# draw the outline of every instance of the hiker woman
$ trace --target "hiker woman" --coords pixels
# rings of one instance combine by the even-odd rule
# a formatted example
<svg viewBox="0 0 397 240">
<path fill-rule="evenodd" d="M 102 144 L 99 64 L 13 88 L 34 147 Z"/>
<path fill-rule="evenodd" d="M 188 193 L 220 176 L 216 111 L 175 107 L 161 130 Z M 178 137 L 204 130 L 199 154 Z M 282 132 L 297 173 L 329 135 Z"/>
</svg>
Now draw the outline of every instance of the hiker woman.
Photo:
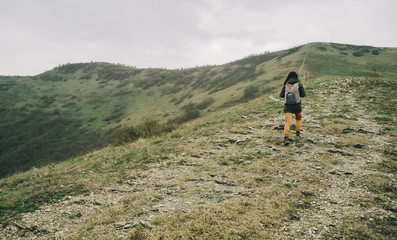
<svg viewBox="0 0 397 240">
<path fill-rule="evenodd" d="M 284 133 L 284 141 L 287 145 L 289 143 L 289 139 L 290 127 L 292 119 L 293 114 L 295 114 L 296 122 L 296 136 L 300 138 L 301 124 L 302 113 L 301 102 L 301 98 L 306 96 L 302 83 L 299 81 L 297 73 L 292 70 L 287 76 L 284 82 L 283 87 L 280 94 L 280 97 L 285 98 L 284 105 L 285 118 Z"/>
</svg>

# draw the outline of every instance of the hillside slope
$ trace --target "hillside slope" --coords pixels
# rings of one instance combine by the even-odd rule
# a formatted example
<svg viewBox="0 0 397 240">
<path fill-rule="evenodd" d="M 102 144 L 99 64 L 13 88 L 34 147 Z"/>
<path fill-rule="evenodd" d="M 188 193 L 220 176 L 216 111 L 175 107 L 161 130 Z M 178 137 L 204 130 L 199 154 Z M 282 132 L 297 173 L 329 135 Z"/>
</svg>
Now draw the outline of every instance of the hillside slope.
<svg viewBox="0 0 397 240">
<path fill-rule="evenodd" d="M 232 105 L 259 95 L 275 86 L 276 81 L 280 80 L 290 68 L 295 68 L 300 62 L 301 55 L 291 54 L 297 51 L 287 50 L 255 56 L 220 66 L 207 66 L 181 70 L 151 69 L 141 69 L 105 63 L 66 64 L 34 77 L 0 77 L 0 119 L 0 160 L 1 166 L 0 177 L 12 172 L 67 159 L 94 148 L 101 148 L 111 140 L 116 129 L 128 125 L 137 125 L 144 117 L 151 116 L 163 122 L 181 115 L 185 106 L 195 107 L 202 112 L 211 111 L 225 105 Z"/>
<path fill-rule="evenodd" d="M 397 59 L 397 49 L 327 43 L 313 43 L 286 50 L 250 56 L 230 63 L 218 66 L 206 66 L 188 69 L 175 70 L 157 69 L 142 69 L 105 63 L 84 63 L 63 65 L 37 76 L 29 77 L 0 77 L 0 165 L 0 177 L 19 171 L 68 159 L 93 149 L 98 149 L 108 144 L 114 137 L 116 130 L 125 126 L 138 125 L 144 117 L 151 116 L 163 122 L 179 116 L 187 109 L 196 108 L 203 113 L 239 103 L 259 96 L 279 86 L 280 82 L 290 70 L 299 71 L 303 80 L 333 74 L 344 76 L 378 76 L 388 78 L 396 77 Z"/>
<path fill-rule="evenodd" d="M 246 103 L 215 112 L 188 123 L 182 128 L 165 135 L 117 147 L 110 147 L 61 163 L 15 175 L 0 181 L 2 222 L 5 226 L 0 233 L 0 238 L 41 239 L 56 238 L 77 239 L 321 239 L 389 239 L 397 237 L 396 219 L 397 201 L 396 189 L 397 151 L 396 80 L 375 78 L 323 77 L 304 82 L 308 96 L 303 99 L 303 137 L 287 147 L 282 144 L 282 103 L 278 97 L 278 90 Z"/>
</svg>

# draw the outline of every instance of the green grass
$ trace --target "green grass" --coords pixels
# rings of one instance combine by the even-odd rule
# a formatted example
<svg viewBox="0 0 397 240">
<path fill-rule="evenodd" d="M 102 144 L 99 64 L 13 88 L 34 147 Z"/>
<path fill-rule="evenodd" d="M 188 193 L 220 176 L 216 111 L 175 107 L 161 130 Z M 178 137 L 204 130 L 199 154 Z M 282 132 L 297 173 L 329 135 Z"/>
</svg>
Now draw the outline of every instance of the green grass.
<svg viewBox="0 0 397 240">
<path fill-rule="evenodd" d="M 31 77 L 0 77 L 0 87 L 2 91 L 0 98 L 0 160 L 1 166 L 0 177 L 13 172 L 47 164 L 53 161 L 60 161 L 91 150 L 102 147 L 112 139 L 116 129 L 138 125 L 146 117 L 154 117 L 164 123 L 175 117 L 187 118 L 183 111 L 193 107 L 204 113 L 209 109 L 213 110 L 224 105 L 236 104 L 249 98 L 258 96 L 279 83 L 272 80 L 280 72 L 287 73 L 288 69 L 263 70 L 265 64 L 270 67 L 277 64 L 275 57 L 296 58 L 293 54 L 287 54 L 283 51 L 248 58 L 220 66 L 208 66 L 177 70 L 155 69 L 142 69 L 105 63 L 83 63 L 62 65 L 42 74 Z M 251 89 L 248 93 L 243 89 Z"/>
<path fill-rule="evenodd" d="M 207 66 L 178 70 L 156 69 L 138 69 L 133 67 L 103 63 L 82 63 L 61 65 L 50 71 L 31 77 L 14 77 L 0 76 L 0 149 L 0 177 L 18 171 L 28 169 L 33 166 L 41 166 L 56 161 L 61 161 L 91 150 L 101 148 L 113 140 L 114 134 L 118 130 L 137 126 L 147 117 L 153 117 L 164 123 L 176 117 L 189 120 L 189 116 L 185 114 L 186 109 L 196 108 L 201 115 L 225 107 L 235 105 L 279 88 L 286 74 L 292 70 L 299 70 L 306 56 L 306 61 L 302 68 L 302 72 L 309 76 L 303 80 L 326 75 L 357 76 L 377 76 L 376 80 L 365 86 L 371 89 L 381 87 L 380 94 L 374 97 L 372 102 L 368 103 L 369 110 L 379 107 L 385 110 L 380 121 L 395 122 L 389 116 L 395 109 L 392 102 L 383 101 L 395 93 L 395 81 L 391 80 L 396 78 L 397 50 L 393 48 L 380 48 L 328 43 L 312 43 L 295 48 L 276 52 L 254 55 L 219 66 Z M 281 113 L 280 104 L 267 101 L 261 111 L 268 113 L 275 111 Z M 340 113 L 351 113 L 353 109 L 342 107 Z M 240 120 L 238 115 L 232 114 L 236 121 Z M 307 92 L 315 91 L 314 87 Z M 369 97 L 364 93 L 363 98 Z"/>
<path fill-rule="evenodd" d="M 243 134 L 248 127 L 259 128 L 265 118 L 272 120 L 279 117 L 275 111 L 283 105 L 266 97 L 211 113 L 186 124 L 170 133 L 156 136 L 119 146 L 112 146 L 84 155 L 11 176 L 0 180 L 0 222 L 5 225 L 9 222 L 21 218 L 23 213 L 33 211 L 47 203 L 56 202 L 70 195 L 83 195 L 92 192 L 96 194 L 101 193 L 105 187 L 118 185 L 139 179 L 147 173 L 153 170 L 153 177 L 147 179 L 145 192 L 130 192 L 122 201 L 111 206 L 101 206 L 99 211 L 95 211 L 83 219 L 76 229 L 71 229 L 72 239 L 92 238 L 112 227 L 117 219 L 125 217 L 132 220 L 144 219 L 150 212 L 151 207 L 161 202 L 166 202 L 177 195 L 185 202 L 198 198 L 200 202 L 188 212 L 178 210 L 156 215 L 150 222 L 157 227 L 150 230 L 142 228 L 129 228 L 126 234 L 132 238 L 139 236 L 151 236 L 155 239 L 168 238 L 209 238 L 263 239 L 272 238 L 268 234 L 276 232 L 282 221 L 286 221 L 305 209 L 300 207 L 300 203 L 309 203 L 314 200 L 318 191 L 329 187 L 329 181 L 322 181 L 334 167 L 329 154 L 317 153 L 308 142 L 304 148 L 285 148 L 278 145 L 275 134 L 280 134 L 280 142 L 282 137 L 282 132 L 278 132 L 270 127 L 257 138 L 253 135 L 242 145 L 233 144 L 224 139 L 232 134 Z M 343 233 L 344 238 L 366 239 L 379 236 L 374 234 L 381 228 L 382 236 L 389 237 L 396 223 L 395 216 L 385 216 L 377 218 L 375 223 L 366 220 L 343 218 L 343 224 L 334 227 L 335 231 Z M 325 104 L 318 103 L 315 97 L 307 99 L 307 106 L 317 105 L 320 114 L 308 114 L 316 124 L 326 120 L 339 124 L 336 135 L 341 135 L 344 129 L 348 128 L 351 134 L 342 135 L 341 139 L 353 140 L 356 135 L 364 135 L 354 132 L 357 121 L 340 116 L 327 119 L 327 113 L 322 113 Z M 369 200 L 371 207 L 384 208 L 395 190 L 393 186 L 372 186 L 381 182 L 369 177 L 367 187 L 378 191 L 371 193 L 363 202 L 359 197 L 355 200 L 363 209 Z M 363 98 L 357 102 L 377 111 L 371 113 L 367 119 L 372 120 L 374 116 L 390 116 L 378 105 L 383 103 L 373 102 Z M 373 171 L 394 171 L 395 163 L 385 158 L 385 162 L 367 162 L 366 166 Z M 172 173 L 166 181 L 157 181 L 160 174 L 155 174 L 159 169 L 174 170 L 180 167 L 185 170 Z M 329 80 L 316 84 L 308 81 L 306 86 L 326 92 L 327 88 L 336 82 Z M 360 86 L 352 84 L 351 89 L 367 89 L 373 79 L 362 79 Z M 201 164 L 189 166 L 192 160 L 190 156 L 202 155 Z M 229 151 L 217 155 L 222 148 L 216 140 L 220 140 L 229 145 Z M 325 127 L 312 130 L 320 136 L 331 135 Z M 162 190 L 176 186 L 180 187 L 180 192 L 169 195 Z M 146 119 L 146 133 L 156 125 L 150 119 Z M 299 173 L 307 170 L 295 168 L 300 161 L 303 166 L 308 166 L 309 172 Z M 72 220 L 82 216 L 71 214 L 65 217 Z M 386 89 L 387 81 L 380 79 L 379 84 Z M 261 111 L 263 107 L 274 108 L 274 111 Z M 353 92 L 361 97 L 361 91 Z M 383 121 L 375 121 L 383 127 Z M 371 91 L 375 92 L 379 88 L 375 87 Z M 323 170 L 316 170 L 320 165 Z M 364 184 L 357 181 L 357 186 Z M 320 91 L 312 93 L 319 95 Z M 395 115 L 390 115 L 393 121 Z"/>
<path fill-rule="evenodd" d="M 392 118 L 391 117 L 381 116 L 377 116 L 373 118 L 376 120 L 387 121 L 392 121 Z"/>
<path fill-rule="evenodd" d="M 307 45 L 308 51 L 311 51 L 306 60 L 307 62 L 307 70 L 315 76 L 332 75 L 346 76 L 387 77 L 396 77 L 397 73 L 391 69 L 396 68 L 396 56 L 397 50 L 393 48 L 379 48 L 368 46 L 358 46 L 342 44 L 328 43 L 313 43 Z M 319 50 L 326 47 L 327 51 Z M 371 59 L 376 59 L 376 61 L 371 61 Z M 379 54 L 372 54 L 376 52 Z M 346 54 L 340 54 L 341 52 Z"/>
</svg>

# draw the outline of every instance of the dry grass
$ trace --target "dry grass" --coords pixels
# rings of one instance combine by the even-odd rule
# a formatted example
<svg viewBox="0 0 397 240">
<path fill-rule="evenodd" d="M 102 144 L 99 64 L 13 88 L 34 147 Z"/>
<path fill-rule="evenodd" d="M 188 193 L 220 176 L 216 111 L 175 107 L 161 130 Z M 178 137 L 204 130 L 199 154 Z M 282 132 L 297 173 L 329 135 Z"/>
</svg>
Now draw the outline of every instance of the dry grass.
<svg viewBox="0 0 397 240">
<path fill-rule="evenodd" d="M 177 129 L 171 133 L 116 147 L 110 147 L 46 168 L 36 169 L 1 180 L 1 191 L 8 193 L 1 195 L 2 199 L 10 202 L 21 198 L 24 183 L 31 181 L 31 186 L 50 187 L 61 190 L 62 186 L 81 186 L 81 190 L 72 190 L 69 195 L 91 195 L 99 201 L 114 194 L 114 201 L 102 201 L 100 206 L 86 214 L 64 237 L 68 239 L 212 239 L 289 239 L 317 237 L 362 239 L 369 238 L 387 239 L 395 236 L 396 191 L 394 178 L 396 165 L 389 147 L 392 143 L 395 130 L 388 130 L 386 134 L 378 134 L 379 129 L 389 125 L 360 114 L 358 107 L 355 115 L 345 112 L 350 117 L 336 117 L 341 110 L 354 109 L 357 103 L 335 91 L 337 101 L 352 104 L 342 109 L 332 109 L 332 105 L 320 104 L 328 85 L 336 85 L 328 80 L 306 84 L 314 96 L 303 100 L 307 109 L 303 121 L 303 140 L 286 147 L 282 145 L 282 131 L 273 129 L 283 122 L 283 115 L 277 112 L 283 105 L 267 96 L 233 107 L 219 111 L 185 124 L 183 128 Z M 309 235 L 308 230 L 315 226 L 319 229 L 316 235 Z M 47 179 L 51 177 L 59 182 L 50 186 Z M 8 184 L 14 186 L 14 198 L 7 188 Z M 125 222 L 129 227 L 116 227 L 119 222 Z M 63 202 L 56 200 L 53 204 L 62 206 Z M 373 133 L 359 132 L 359 128 L 368 131 Z M 311 91 L 314 86 L 322 91 Z M 32 179 L 33 175 L 43 176 Z M 331 225 L 326 221 L 334 221 Z"/>
</svg>

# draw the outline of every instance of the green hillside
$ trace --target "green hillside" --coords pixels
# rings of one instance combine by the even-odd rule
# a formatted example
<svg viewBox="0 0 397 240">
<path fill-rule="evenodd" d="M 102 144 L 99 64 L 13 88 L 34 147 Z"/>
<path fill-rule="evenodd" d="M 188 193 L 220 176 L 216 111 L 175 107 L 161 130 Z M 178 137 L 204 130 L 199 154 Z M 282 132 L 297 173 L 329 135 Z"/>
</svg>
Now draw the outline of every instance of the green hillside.
<svg viewBox="0 0 397 240">
<path fill-rule="evenodd" d="M 114 140 L 116 131 L 126 126 L 136 126 L 147 116 L 164 123 L 185 114 L 187 110 L 195 109 L 202 114 L 240 103 L 278 89 L 285 75 L 291 70 L 299 71 L 302 79 L 306 80 L 327 75 L 354 76 L 374 76 L 390 79 L 396 77 L 397 49 L 324 43 L 313 43 L 287 50 L 250 56 L 230 63 L 218 66 L 207 66 L 178 70 L 156 69 L 139 69 L 131 67 L 106 63 L 83 63 L 62 65 L 40 75 L 29 77 L 0 77 L 0 165 L 0 177 L 14 172 L 68 159 L 93 149 L 101 148 Z"/>
<path fill-rule="evenodd" d="M 304 84 L 307 95 L 303 100 L 302 139 L 291 136 L 294 141 L 287 147 L 283 145 L 283 132 L 280 126 L 284 123 L 283 102 L 278 96 L 281 86 L 253 100 L 208 113 L 169 133 L 144 139 L 118 146 L 111 146 L 58 163 L 16 174 L 0 180 L 0 239 L 170 239 L 344 239 L 395 239 L 397 235 L 397 184 L 396 180 L 397 160 L 397 107 L 395 103 L 397 91 L 397 82 L 395 78 L 334 76 L 327 76 L 306 80 Z"/>
</svg>

